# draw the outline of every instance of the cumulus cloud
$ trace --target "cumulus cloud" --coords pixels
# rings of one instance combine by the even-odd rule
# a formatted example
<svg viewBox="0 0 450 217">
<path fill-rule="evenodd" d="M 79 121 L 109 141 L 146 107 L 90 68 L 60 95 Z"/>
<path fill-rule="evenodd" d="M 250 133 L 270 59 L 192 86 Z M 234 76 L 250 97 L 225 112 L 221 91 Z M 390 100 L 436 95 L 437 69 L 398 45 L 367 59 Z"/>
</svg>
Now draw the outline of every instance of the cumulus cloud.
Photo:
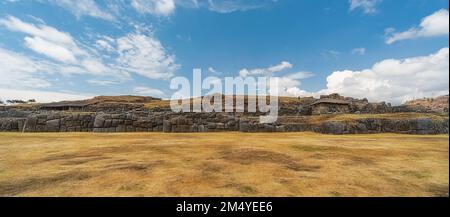
<svg viewBox="0 0 450 217">
<path fill-rule="evenodd" d="M 100 8 L 96 3 L 94 0 L 51 0 L 51 2 L 68 10 L 72 13 L 78 18 L 82 17 L 83 16 L 89 16 L 106 20 L 110 21 L 115 20 L 115 17 L 110 13 L 101 9 Z"/>
<path fill-rule="evenodd" d="M 277 65 L 266 68 L 247 69 L 245 68 L 240 70 L 240 72 L 239 72 L 241 77 L 254 76 L 266 76 L 272 73 L 283 71 L 283 70 L 292 68 L 292 64 L 286 61 L 283 61 Z"/>
<path fill-rule="evenodd" d="M 345 96 L 360 98 L 367 98 L 371 101 L 383 101 L 395 104 L 400 104 L 412 99 L 426 97 L 432 97 L 449 94 L 449 48 L 445 47 L 430 55 L 400 59 L 387 59 L 376 63 L 370 68 L 357 71 L 351 70 L 333 71 L 327 78 L 327 87 L 317 92 L 309 92 L 301 88 L 301 80 L 314 76 L 312 72 L 302 72 L 294 73 L 279 77 L 278 92 L 278 96 L 313 96 L 317 97 L 324 94 L 338 93 Z"/>
<path fill-rule="evenodd" d="M 270 79 L 277 79 L 278 83 L 276 88 L 270 90 L 270 95 L 287 96 L 302 96 L 311 95 L 311 93 L 300 89 L 301 84 L 301 80 L 309 78 L 315 75 L 311 72 L 301 71 L 294 73 L 290 73 L 283 76 L 275 76 Z M 244 69 L 240 70 L 240 76 L 244 78 L 248 76 L 268 76 L 274 74 L 272 73 L 280 72 L 284 71 L 293 67 L 293 65 L 287 61 L 283 61 L 276 65 L 265 68 L 250 69 Z"/>
<path fill-rule="evenodd" d="M 390 44 L 394 43 L 398 41 L 418 38 L 431 37 L 442 36 L 449 35 L 449 11 L 446 9 L 442 9 L 422 19 L 421 24 L 417 27 L 410 28 L 409 30 L 402 32 L 395 32 L 395 29 L 389 27 L 386 31 L 386 43 Z"/>
<path fill-rule="evenodd" d="M 350 11 L 352 11 L 358 9 L 362 9 L 364 13 L 369 14 L 371 14 L 377 12 L 377 8 L 378 4 L 382 2 L 382 0 L 349 0 L 350 6 Z"/>
<path fill-rule="evenodd" d="M 175 10 L 176 6 L 175 5 L 175 0 L 132 0 L 131 4 L 138 12 L 143 13 L 147 13 L 158 16 L 168 16 L 172 14 Z"/>
<path fill-rule="evenodd" d="M 339 93 L 348 96 L 363 98 L 367 98 L 374 101 L 386 101 L 398 104 L 414 98 L 423 97 L 435 96 L 448 94 L 449 90 L 449 48 L 443 48 L 436 53 L 428 56 L 413 57 L 400 60 L 394 59 L 388 59 L 374 64 L 372 68 L 359 71 L 346 70 L 333 72 L 327 79 L 327 88 L 319 92 L 321 93 Z"/>
</svg>

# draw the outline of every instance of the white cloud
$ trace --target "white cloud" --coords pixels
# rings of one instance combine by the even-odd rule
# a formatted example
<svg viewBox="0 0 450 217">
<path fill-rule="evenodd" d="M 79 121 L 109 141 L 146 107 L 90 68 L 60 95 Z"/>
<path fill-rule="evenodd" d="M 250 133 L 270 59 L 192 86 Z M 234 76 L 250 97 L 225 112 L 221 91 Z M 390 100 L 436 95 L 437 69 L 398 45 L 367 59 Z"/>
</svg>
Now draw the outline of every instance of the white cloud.
<svg viewBox="0 0 450 217">
<path fill-rule="evenodd" d="M 32 24 L 24 22 L 17 18 L 12 16 L 8 16 L 5 18 L 0 19 L 0 25 L 4 26 L 12 31 L 21 32 L 50 41 L 60 44 L 74 44 L 74 41 L 70 34 L 59 31 L 52 27 L 46 25 L 42 25 L 36 26 Z"/>
<path fill-rule="evenodd" d="M 283 61 L 279 64 L 268 68 L 269 73 L 270 72 L 277 72 L 282 71 L 286 69 L 289 69 L 293 67 L 292 64 L 286 61 Z"/>
<path fill-rule="evenodd" d="M 279 96 L 303 96 L 310 95 L 312 94 L 308 92 L 300 89 L 301 84 L 301 80 L 309 78 L 313 76 L 314 76 L 314 74 L 310 72 L 302 71 L 299 72 L 290 74 L 280 77 L 279 76 L 277 94 Z M 274 90 L 270 90 L 272 95 L 277 95 L 272 91 Z"/>
<path fill-rule="evenodd" d="M 68 69 L 64 66 L 41 59 L 35 59 L 22 54 L 6 50 L 0 47 L 0 74 L 0 99 L 4 100 L 11 99 L 20 99 L 22 100 L 35 99 L 39 102 L 49 102 L 65 100 L 75 100 L 89 98 L 91 97 L 87 94 L 78 94 L 48 91 L 34 90 L 41 88 L 47 88 L 52 86 L 51 82 L 54 78 L 51 79 L 47 76 Z"/>
<path fill-rule="evenodd" d="M 130 72 L 134 73 L 153 79 L 167 79 L 171 78 L 180 66 L 175 63 L 175 56 L 167 54 L 165 49 L 159 40 L 150 35 L 146 35 L 138 33 L 133 33 L 117 39 L 117 49 L 119 56 L 117 62 L 121 69 Z"/>
<path fill-rule="evenodd" d="M 212 11 L 220 13 L 230 13 L 238 11 L 245 11 L 257 9 L 262 8 L 272 3 L 276 3 L 278 1 L 276 0 L 208 0 L 208 2 L 207 6 L 210 11 Z M 198 6 L 198 1 L 197 4 Z"/>
<path fill-rule="evenodd" d="M 413 27 L 406 31 L 402 32 L 395 32 L 394 28 L 389 28 L 385 30 L 387 37 L 385 41 L 388 45 L 398 41 L 410 39 L 441 36 L 449 35 L 449 13 L 447 9 L 442 9 L 424 18 L 423 18 L 419 26 L 420 27 Z"/>
<path fill-rule="evenodd" d="M 56 61 L 55 65 L 58 65 L 61 73 L 72 74 L 89 74 L 96 75 L 115 76 L 125 78 L 127 77 L 126 73 L 120 71 L 105 65 L 102 61 L 102 59 L 97 57 L 88 46 L 83 45 L 75 41 L 70 34 L 61 32 L 51 27 L 43 25 L 36 27 L 33 24 L 25 23 L 14 17 L 10 17 L 9 21 L 18 20 L 17 25 L 18 27 L 22 26 L 27 28 L 12 28 L 15 26 L 11 23 L 7 23 L 8 20 L 3 19 L 4 22 L 9 29 L 31 34 L 31 36 L 26 36 L 24 39 L 25 46 L 36 52 Z M 41 34 L 40 30 L 49 32 L 46 34 Z M 40 31 L 34 31 L 33 28 L 36 28 Z M 89 49 L 83 49 L 79 47 L 86 47 Z"/>
<path fill-rule="evenodd" d="M 90 61 L 88 60 L 83 63 L 84 67 L 73 66 L 51 62 L 44 59 L 34 58 L 1 48 L 0 49 L 0 65 L 3 65 L 0 69 L 0 86 L 4 87 L 23 88 L 47 88 L 53 86 L 54 81 L 58 80 L 55 74 L 59 73 L 66 76 L 76 74 L 86 74 L 86 70 L 89 70 L 89 73 L 95 75 L 96 72 L 99 75 L 103 75 L 108 72 L 108 68 L 97 61 Z"/>
<path fill-rule="evenodd" d="M 325 51 L 321 53 L 322 57 L 326 60 L 335 60 L 339 59 L 339 57 L 341 53 L 341 52 L 334 50 L 328 50 L 326 51 Z"/>
<path fill-rule="evenodd" d="M 300 71 L 300 72 L 289 74 L 283 77 L 285 77 L 289 79 L 296 80 L 300 80 L 312 77 L 315 75 L 311 72 L 304 71 Z"/>
<path fill-rule="evenodd" d="M 38 102 L 43 103 L 54 102 L 68 100 L 80 100 L 85 99 L 92 98 L 92 95 L 86 94 L 79 94 L 59 92 L 47 91 L 26 90 L 14 89 L 10 89 L 0 88 L 0 99 L 4 100 L 10 99 L 14 99 L 25 100 L 34 99 Z"/>
<path fill-rule="evenodd" d="M 83 68 L 90 72 L 90 74 L 99 75 L 105 75 L 113 70 L 114 70 L 104 65 L 100 60 L 92 59 L 86 59 L 81 62 L 81 66 L 85 67 Z"/>
<path fill-rule="evenodd" d="M 52 2 L 68 10 L 72 13 L 78 18 L 82 17 L 83 16 L 90 16 L 106 20 L 111 21 L 115 20 L 114 16 L 111 14 L 105 11 L 101 10 L 94 0 L 52 0 Z"/>
<path fill-rule="evenodd" d="M 51 65 L 45 62 L 32 59 L 23 55 L 0 48 L 0 86 L 5 87 L 40 88 L 47 87 L 51 86 L 50 82 L 45 79 L 45 74 L 54 70 Z"/>
<path fill-rule="evenodd" d="M 100 39 L 96 41 L 96 47 L 102 50 L 106 50 L 106 51 L 110 52 L 114 51 L 114 49 L 110 43 L 106 40 L 105 40 Z"/>
<path fill-rule="evenodd" d="M 142 86 L 140 87 L 136 87 L 135 86 L 134 91 L 136 94 L 145 95 L 156 97 L 165 97 L 165 93 L 162 91 L 157 89 L 146 87 L 142 87 Z"/>
<path fill-rule="evenodd" d="M 212 67 L 208 67 L 208 72 L 212 74 L 218 75 L 222 73 L 220 72 L 214 68 Z"/>
<path fill-rule="evenodd" d="M 350 52 L 353 54 L 364 55 L 366 52 L 366 48 L 355 48 Z"/>
<path fill-rule="evenodd" d="M 78 18 L 85 16 L 89 16 L 110 21 L 114 21 L 119 18 L 121 5 L 123 7 L 131 3 L 131 7 L 141 14 L 149 14 L 160 17 L 166 17 L 172 15 L 175 11 L 177 7 L 194 8 L 194 9 L 203 8 L 207 8 L 208 10 L 220 13 L 230 13 L 240 11 L 245 11 L 262 8 L 272 3 L 275 3 L 279 0 L 134 0 L 126 1 L 106 2 L 106 8 L 102 9 L 94 0 L 46 0 L 57 5 L 69 11 Z"/>
<path fill-rule="evenodd" d="M 269 74 L 278 72 L 282 71 L 286 69 L 289 69 L 293 67 L 292 64 L 286 61 L 283 61 L 277 65 L 268 67 L 268 68 L 247 69 L 245 68 L 241 70 L 240 71 L 240 75 L 241 77 L 254 76 L 258 76 L 263 75 L 261 76 L 266 76 Z"/>
<path fill-rule="evenodd" d="M 331 73 L 327 78 L 327 88 L 316 92 L 309 92 L 301 89 L 301 81 L 314 75 L 309 72 L 300 72 L 286 75 L 279 78 L 278 91 L 278 96 L 313 96 L 317 97 L 323 94 L 339 93 L 344 96 L 360 98 L 367 98 L 371 101 L 381 101 L 390 102 L 394 104 L 399 104 L 412 99 L 426 97 L 432 97 L 449 94 L 449 48 L 446 47 L 433 54 L 426 56 L 413 57 L 404 59 L 388 59 L 375 63 L 371 68 L 358 71 L 349 70 L 337 71 Z"/>
<path fill-rule="evenodd" d="M 143 13 L 147 13 L 158 16 L 168 16 L 172 14 L 175 10 L 176 6 L 175 5 L 175 1 L 173 0 L 132 0 L 131 4 L 138 12 Z"/>
<path fill-rule="evenodd" d="M 51 42 L 43 39 L 39 37 L 25 37 L 25 45 L 29 48 L 36 52 L 47 56 L 54 59 L 65 63 L 69 63 L 73 64 L 77 62 L 74 53 L 67 48 L 63 46 Z"/>
<path fill-rule="evenodd" d="M 361 98 L 367 98 L 374 101 L 385 101 L 397 104 L 414 98 L 423 97 L 435 96 L 448 94 L 449 90 L 449 48 L 443 48 L 436 53 L 428 56 L 414 57 L 401 60 L 393 59 L 388 59 L 374 64 L 372 68 L 359 71 L 346 70 L 333 72 L 327 79 L 327 89 L 320 91 L 320 93 L 339 93 L 345 96 L 349 96 Z"/>
<path fill-rule="evenodd" d="M 159 16 L 167 16 L 172 14 L 178 6 L 187 8 L 196 9 L 205 8 L 211 11 L 219 13 L 229 13 L 241 11 L 241 12 L 251 10 L 263 8 L 269 5 L 277 2 L 279 0 L 133 0 L 132 4 L 134 8 L 138 11 L 142 13 L 148 13 Z"/>
<path fill-rule="evenodd" d="M 349 0 L 350 6 L 350 12 L 359 8 L 363 10 L 363 12 L 367 14 L 371 14 L 377 12 L 377 5 L 383 0 Z"/>
<path fill-rule="evenodd" d="M 28 34 L 24 39 L 24 45 L 37 53 L 44 55 L 57 62 L 53 63 L 58 70 L 53 70 L 67 75 L 74 74 L 88 74 L 96 76 L 111 77 L 115 77 L 124 80 L 130 79 L 130 73 L 138 74 L 153 79 L 167 79 L 173 76 L 179 67 L 175 62 L 175 56 L 167 54 L 165 49 L 159 40 L 153 37 L 152 33 L 144 34 L 139 29 L 135 32 L 116 39 L 104 36 L 95 41 L 91 46 L 75 41 L 69 33 L 62 32 L 52 27 L 48 26 L 42 24 L 38 26 L 28 23 L 22 21 L 15 17 L 9 16 L 0 20 L 0 26 L 3 26 L 10 30 Z"/>
<path fill-rule="evenodd" d="M 28 23 L 22 21 L 16 17 L 8 16 L 8 17 L 0 19 L 0 26 L 3 26 L 10 30 L 27 34 L 32 37 L 25 37 L 24 40 L 26 46 L 36 52 L 47 56 L 58 61 L 72 64 L 76 63 L 76 56 L 86 55 L 86 53 L 80 49 L 72 37 L 69 33 L 62 32 L 52 27 L 42 24 L 38 26 Z"/>
<path fill-rule="evenodd" d="M 92 80 L 87 80 L 87 82 L 94 85 L 105 86 L 110 86 L 119 84 L 119 82 L 115 81 L 104 80 L 100 80 L 90 79 Z"/>
</svg>

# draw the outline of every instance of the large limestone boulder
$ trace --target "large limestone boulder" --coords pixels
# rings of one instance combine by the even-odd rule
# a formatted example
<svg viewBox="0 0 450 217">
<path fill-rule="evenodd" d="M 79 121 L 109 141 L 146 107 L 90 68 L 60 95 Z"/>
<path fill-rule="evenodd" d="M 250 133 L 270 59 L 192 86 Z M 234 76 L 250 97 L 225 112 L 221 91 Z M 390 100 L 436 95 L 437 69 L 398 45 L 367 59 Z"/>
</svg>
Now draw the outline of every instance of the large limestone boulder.
<svg viewBox="0 0 450 217">
<path fill-rule="evenodd" d="M 52 120 L 48 120 L 46 123 L 46 130 L 49 132 L 59 132 L 60 130 L 60 119 L 56 119 Z"/>
<path fill-rule="evenodd" d="M 344 134 L 345 130 L 346 130 L 345 123 L 337 122 L 326 122 L 322 124 L 321 123 L 320 129 L 319 127 L 321 133 L 332 134 Z"/>
<path fill-rule="evenodd" d="M 107 117 L 103 114 L 97 114 L 94 121 L 94 128 L 103 128 L 104 126 L 104 125 L 106 118 L 104 117 Z"/>
<path fill-rule="evenodd" d="M 163 132 L 170 133 L 168 132 L 172 132 L 172 125 L 170 120 L 164 120 L 163 123 Z"/>
<path fill-rule="evenodd" d="M 239 125 L 239 131 L 242 132 L 249 132 L 249 121 L 247 120 L 240 120 Z"/>
</svg>

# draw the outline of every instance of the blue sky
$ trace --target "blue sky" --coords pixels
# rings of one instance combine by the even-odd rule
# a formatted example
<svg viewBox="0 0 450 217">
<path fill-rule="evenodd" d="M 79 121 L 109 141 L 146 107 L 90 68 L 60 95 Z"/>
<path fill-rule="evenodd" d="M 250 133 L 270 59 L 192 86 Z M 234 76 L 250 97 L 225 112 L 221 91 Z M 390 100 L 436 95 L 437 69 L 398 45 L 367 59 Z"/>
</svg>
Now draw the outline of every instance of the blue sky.
<svg viewBox="0 0 450 217">
<path fill-rule="evenodd" d="M 168 98 L 174 91 L 169 89 L 170 79 L 177 76 L 192 77 L 192 68 L 201 68 L 204 74 L 218 77 L 255 75 L 264 76 L 270 69 L 283 80 L 281 94 L 291 96 L 317 95 L 338 92 L 347 96 L 366 97 L 374 101 L 385 101 L 400 103 L 408 99 L 448 94 L 448 78 L 449 74 L 448 57 L 448 0 L 252 0 L 132 0 L 128 1 L 54 0 L 27 1 L 23 0 L 10 0 L 0 2 L 0 98 L 35 98 L 39 101 L 50 101 L 83 98 L 95 95 L 118 95 L 125 94 L 150 95 Z"/>
</svg>

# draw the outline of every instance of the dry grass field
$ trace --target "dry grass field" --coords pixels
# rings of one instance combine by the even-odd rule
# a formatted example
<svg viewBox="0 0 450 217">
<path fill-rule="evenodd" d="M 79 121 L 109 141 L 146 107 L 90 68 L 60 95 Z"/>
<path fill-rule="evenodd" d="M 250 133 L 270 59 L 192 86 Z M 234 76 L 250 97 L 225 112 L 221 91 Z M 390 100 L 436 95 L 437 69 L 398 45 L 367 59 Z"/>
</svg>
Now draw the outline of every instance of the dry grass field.
<svg viewBox="0 0 450 217">
<path fill-rule="evenodd" d="M 366 135 L 325 135 L 310 133 L 260 133 L 254 134 L 230 133 L 186 134 L 139 133 L 119 134 L 69 133 L 44 133 L 38 134 L 0 133 L 0 196 L 7 196 L 448 196 L 449 188 L 449 148 L 448 135 L 426 136 L 388 134 Z"/>
</svg>

